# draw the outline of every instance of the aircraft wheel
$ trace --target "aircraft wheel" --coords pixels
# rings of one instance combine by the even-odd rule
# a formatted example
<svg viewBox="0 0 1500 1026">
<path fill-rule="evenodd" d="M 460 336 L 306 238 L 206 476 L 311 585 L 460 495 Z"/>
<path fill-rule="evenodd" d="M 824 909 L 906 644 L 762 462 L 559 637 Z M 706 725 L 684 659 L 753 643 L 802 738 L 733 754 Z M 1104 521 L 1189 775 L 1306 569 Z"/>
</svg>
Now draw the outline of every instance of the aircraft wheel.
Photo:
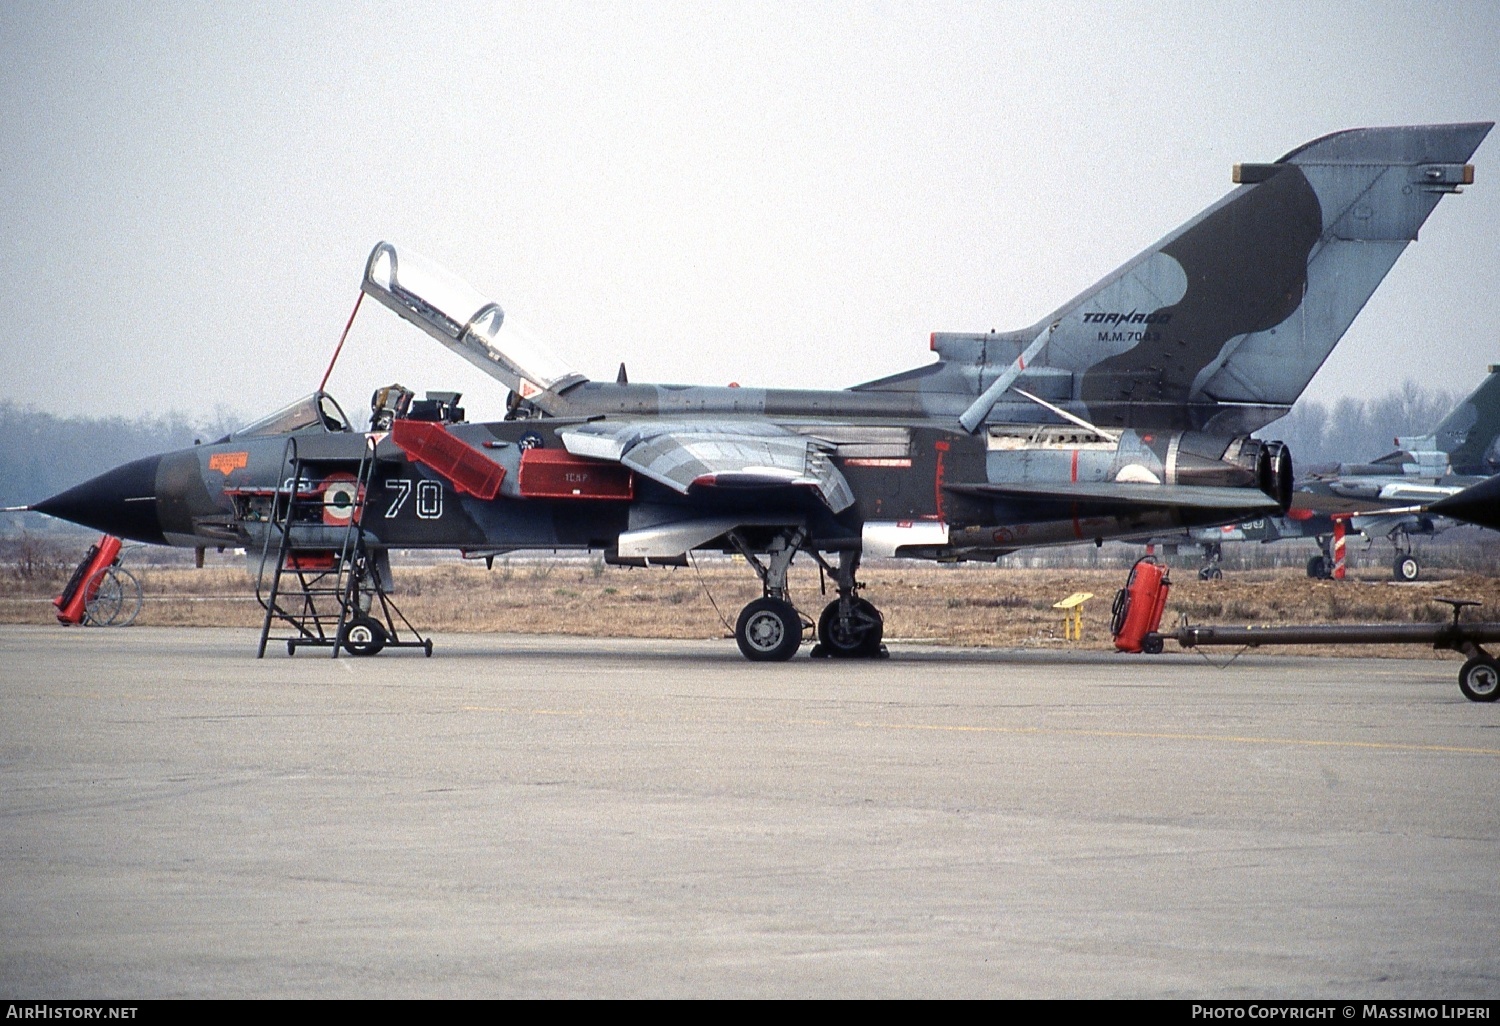
<svg viewBox="0 0 1500 1026">
<path fill-rule="evenodd" d="M 1201 581 L 1210 581 L 1222 579 L 1222 573 L 1221 569 L 1215 566 L 1207 566 L 1200 569 L 1198 573 L 1198 579 Z"/>
<path fill-rule="evenodd" d="M 341 642 L 346 652 L 355 656 L 372 656 L 378 654 L 384 647 L 388 639 L 385 629 L 377 620 L 367 616 L 359 616 L 350 620 L 342 630 Z"/>
<path fill-rule="evenodd" d="M 788 602 L 779 599 L 764 598 L 750 602 L 742 611 L 738 619 L 735 635 L 739 649 L 746 658 L 752 661 L 786 661 L 794 655 L 801 643 L 802 623 L 794 607 Z"/>
<path fill-rule="evenodd" d="M 1413 555 L 1398 555 L 1393 565 L 1393 575 L 1395 580 L 1405 582 L 1417 581 L 1420 574 L 1420 565 Z"/>
<path fill-rule="evenodd" d="M 1500 697 L 1500 666 L 1494 659 L 1484 656 L 1478 656 L 1468 659 L 1462 666 L 1459 673 L 1459 683 L 1460 689 L 1466 698 L 1475 702 L 1493 702 Z"/>
<path fill-rule="evenodd" d="M 824 650 L 823 654 L 835 658 L 871 658 L 879 655 L 883 633 L 883 619 L 874 605 L 863 599 L 856 599 L 852 605 L 850 621 L 846 628 L 841 626 L 839 620 L 839 602 L 835 600 L 825 607 L 818 621 L 817 636 Z"/>
<path fill-rule="evenodd" d="M 1329 579 L 1331 575 L 1326 560 L 1322 555 L 1309 557 L 1306 567 L 1307 577 L 1314 579 Z"/>
</svg>

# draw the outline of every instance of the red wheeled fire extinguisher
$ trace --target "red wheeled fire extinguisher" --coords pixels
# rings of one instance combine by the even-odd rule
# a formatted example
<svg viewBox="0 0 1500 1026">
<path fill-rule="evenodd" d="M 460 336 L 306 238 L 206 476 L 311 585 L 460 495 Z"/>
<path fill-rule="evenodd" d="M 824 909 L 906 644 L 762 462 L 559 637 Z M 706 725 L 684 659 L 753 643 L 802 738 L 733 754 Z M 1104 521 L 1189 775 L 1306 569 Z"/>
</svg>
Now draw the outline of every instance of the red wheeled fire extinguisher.
<svg viewBox="0 0 1500 1026">
<path fill-rule="evenodd" d="M 91 546 L 61 593 L 53 601 L 59 622 L 68 625 L 87 623 L 102 626 L 125 626 L 134 620 L 142 605 L 142 590 L 134 576 L 119 566 L 122 539 L 105 534 L 96 544 Z"/>
<path fill-rule="evenodd" d="M 1171 584 L 1168 569 L 1151 556 L 1146 556 L 1136 562 L 1132 568 L 1125 587 L 1116 594 L 1112 609 L 1111 631 L 1117 651 L 1155 654 L 1163 650 L 1160 637 L 1147 637 L 1155 634 L 1160 625 Z"/>
</svg>

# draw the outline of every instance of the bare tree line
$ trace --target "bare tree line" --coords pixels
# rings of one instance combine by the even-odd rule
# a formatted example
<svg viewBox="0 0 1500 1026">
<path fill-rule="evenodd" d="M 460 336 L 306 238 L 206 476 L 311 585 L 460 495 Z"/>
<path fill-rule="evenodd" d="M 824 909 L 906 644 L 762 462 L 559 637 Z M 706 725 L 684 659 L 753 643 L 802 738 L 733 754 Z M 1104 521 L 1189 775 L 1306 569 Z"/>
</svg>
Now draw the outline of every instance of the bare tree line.
<svg viewBox="0 0 1500 1026">
<path fill-rule="evenodd" d="M 1262 437 L 1282 440 L 1290 446 L 1295 466 L 1300 473 L 1321 464 L 1341 462 L 1368 462 L 1396 449 L 1395 437 L 1425 434 L 1435 428 L 1467 393 L 1456 393 L 1446 389 L 1429 389 L 1409 380 L 1381 396 L 1366 398 L 1346 396 L 1331 402 L 1305 399 L 1296 403 L 1289 414 L 1256 433 Z"/>
<path fill-rule="evenodd" d="M 117 417 L 62 416 L 10 401 L 0 401 L 0 506 L 24 505 L 39 501 L 126 462 L 160 452 L 193 445 L 196 440 L 211 441 L 248 422 L 222 406 L 209 417 L 192 418 L 179 412 L 130 418 Z"/>
</svg>

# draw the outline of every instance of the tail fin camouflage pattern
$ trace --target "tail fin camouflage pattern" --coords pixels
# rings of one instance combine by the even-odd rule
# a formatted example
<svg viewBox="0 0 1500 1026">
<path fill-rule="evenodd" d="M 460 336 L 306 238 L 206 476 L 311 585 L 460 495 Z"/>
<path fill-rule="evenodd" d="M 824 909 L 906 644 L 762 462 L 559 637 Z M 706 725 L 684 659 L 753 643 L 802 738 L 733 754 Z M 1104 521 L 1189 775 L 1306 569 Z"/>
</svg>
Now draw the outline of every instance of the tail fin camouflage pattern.
<svg viewBox="0 0 1500 1026">
<path fill-rule="evenodd" d="M 857 387 L 869 391 L 964 392 L 977 398 L 964 417 L 965 427 L 1015 418 L 1019 399 L 1009 386 L 1060 404 L 1102 426 L 1185 427 L 1236 433 L 1253 430 L 1286 413 L 1442 197 L 1474 179 L 1468 160 L 1493 123 L 1344 130 L 1303 145 L 1271 164 L 1244 164 L 1234 167 L 1235 190 L 1030 329 L 1002 334 L 936 334 L 931 343 L 942 359 L 937 364 Z"/>
<path fill-rule="evenodd" d="M 1448 471 L 1458 475 L 1488 476 L 1500 469 L 1500 451 L 1496 443 L 1500 436 L 1500 365 L 1491 365 L 1487 376 L 1474 391 L 1451 411 L 1430 435 L 1398 438 L 1397 443 L 1403 451 L 1411 453 L 1431 452 L 1446 453 Z"/>
</svg>

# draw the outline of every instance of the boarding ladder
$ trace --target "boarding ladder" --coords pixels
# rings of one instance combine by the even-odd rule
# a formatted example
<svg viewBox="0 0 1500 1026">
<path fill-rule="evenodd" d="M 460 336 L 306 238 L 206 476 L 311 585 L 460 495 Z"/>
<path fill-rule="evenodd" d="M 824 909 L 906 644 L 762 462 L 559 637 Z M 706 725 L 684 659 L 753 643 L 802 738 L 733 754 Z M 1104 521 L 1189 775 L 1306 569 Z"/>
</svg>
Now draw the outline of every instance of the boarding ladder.
<svg viewBox="0 0 1500 1026">
<path fill-rule="evenodd" d="M 341 649 L 357 655 L 373 655 L 387 647 L 421 647 L 430 657 L 432 641 L 422 637 L 385 591 L 388 572 L 367 545 L 363 523 L 366 500 L 374 475 L 376 439 L 368 437 L 348 496 L 330 497 L 331 488 L 312 482 L 294 436 L 287 441 L 282 465 L 292 468 L 288 480 L 273 491 L 264 529 L 255 592 L 265 614 L 256 658 L 263 658 L 269 640 L 284 641 L 290 656 L 301 646 L 328 647 L 336 659 Z M 286 624 L 294 633 L 273 638 L 271 632 L 274 624 Z M 328 509 L 338 508 L 337 523 L 328 524 Z"/>
</svg>

